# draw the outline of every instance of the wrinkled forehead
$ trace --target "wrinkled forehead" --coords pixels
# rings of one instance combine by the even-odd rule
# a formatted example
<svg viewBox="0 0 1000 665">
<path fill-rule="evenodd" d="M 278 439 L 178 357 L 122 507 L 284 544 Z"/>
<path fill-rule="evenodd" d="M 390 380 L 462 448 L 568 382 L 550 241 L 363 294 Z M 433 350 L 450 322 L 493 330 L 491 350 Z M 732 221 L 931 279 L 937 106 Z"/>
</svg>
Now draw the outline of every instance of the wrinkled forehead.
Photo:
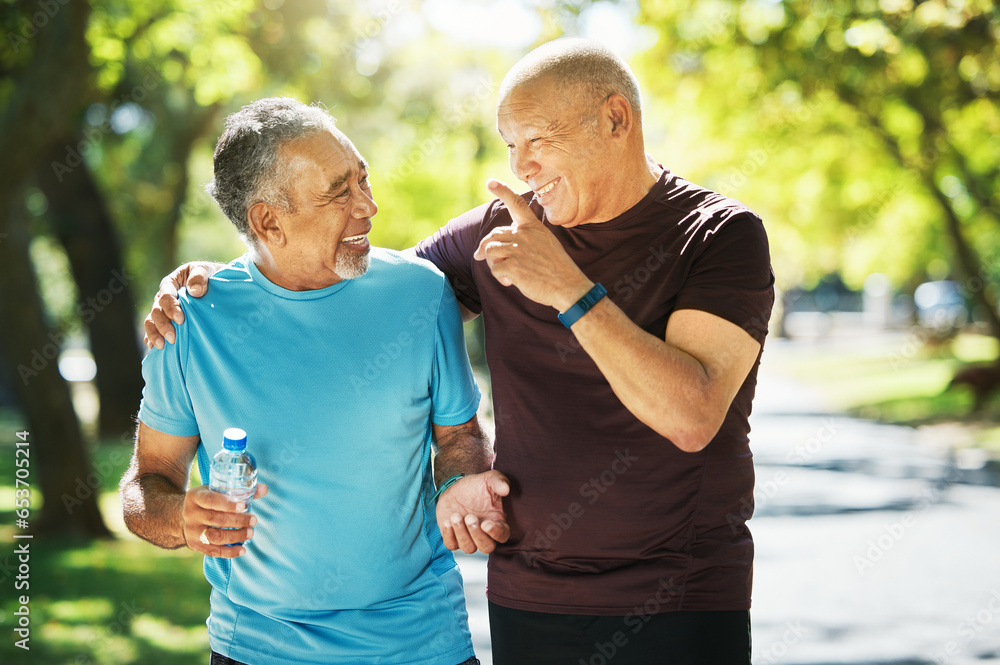
<svg viewBox="0 0 1000 665">
<path fill-rule="evenodd" d="M 351 162 L 363 162 L 364 160 L 359 151 L 346 134 L 336 128 L 332 128 L 327 135 L 334 140 L 338 151 L 344 153 Z"/>
<path fill-rule="evenodd" d="M 540 100 L 551 102 L 557 98 L 560 88 L 564 87 L 553 76 L 541 76 L 509 84 L 506 82 L 502 85 L 497 105 L 498 114 L 507 109 L 520 106 Z"/>
<path fill-rule="evenodd" d="M 296 176 L 304 181 L 326 181 L 339 178 L 343 179 L 366 168 L 367 164 L 357 149 L 347 136 L 338 130 L 334 129 L 296 139 L 282 147 L 282 152 L 287 165 Z"/>
<path fill-rule="evenodd" d="M 572 96 L 564 94 L 563 86 L 551 78 L 544 78 L 515 86 L 501 94 L 497 107 L 497 128 L 501 135 L 506 135 L 508 131 L 523 130 L 544 130 L 557 125 L 564 121 L 565 117 L 574 112 L 577 100 Z"/>
</svg>

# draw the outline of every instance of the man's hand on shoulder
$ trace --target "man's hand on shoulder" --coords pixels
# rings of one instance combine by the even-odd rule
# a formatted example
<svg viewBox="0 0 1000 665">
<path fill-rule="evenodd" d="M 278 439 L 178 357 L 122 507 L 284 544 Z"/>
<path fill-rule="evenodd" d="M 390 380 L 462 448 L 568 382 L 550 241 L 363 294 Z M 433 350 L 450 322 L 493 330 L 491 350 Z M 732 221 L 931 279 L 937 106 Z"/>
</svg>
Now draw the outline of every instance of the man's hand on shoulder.
<svg viewBox="0 0 1000 665">
<path fill-rule="evenodd" d="M 184 324 L 184 315 L 177 296 L 179 289 L 185 286 L 192 297 L 201 297 L 208 291 L 210 275 L 225 267 L 225 264 L 206 262 L 191 262 L 182 265 L 161 280 L 158 293 L 154 296 L 153 307 L 144 322 L 144 342 L 149 349 L 155 348 L 164 349 L 165 341 L 173 344 L 176 340 L 176 334 L 173 324 Z"/>
<path fill-rule="evenodd" d="M 451 550 L 460 549 L 470 555 L 478 550 L 487 553 L 493 552 L 498 543 L 506 542 L 511 534 L 503 509 L 502 498 L 510 493 L 509 480 L 496 469 L 482 473 L 469 475 L 459 480 L 445 490 L 439 497 L 436 512 L 437 521 L 446 547 Z"/>
</svg>

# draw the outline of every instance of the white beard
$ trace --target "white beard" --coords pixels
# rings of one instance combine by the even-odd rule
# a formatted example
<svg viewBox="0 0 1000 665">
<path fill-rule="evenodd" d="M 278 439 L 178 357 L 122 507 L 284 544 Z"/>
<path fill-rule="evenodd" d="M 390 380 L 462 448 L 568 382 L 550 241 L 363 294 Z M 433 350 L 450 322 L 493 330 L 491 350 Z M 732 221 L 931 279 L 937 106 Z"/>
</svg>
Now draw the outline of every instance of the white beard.
<svg viewBox="0 0 1000 665">
<path fill-rule="evenodd" d="M 371 264 L 370 249 L 360 256 L 357 252 L 348 250 L 339 252 L 336 258 L 335 269 L 336 274 L 343 280 L 358 278 L 366 273 Z"/>
</svg>

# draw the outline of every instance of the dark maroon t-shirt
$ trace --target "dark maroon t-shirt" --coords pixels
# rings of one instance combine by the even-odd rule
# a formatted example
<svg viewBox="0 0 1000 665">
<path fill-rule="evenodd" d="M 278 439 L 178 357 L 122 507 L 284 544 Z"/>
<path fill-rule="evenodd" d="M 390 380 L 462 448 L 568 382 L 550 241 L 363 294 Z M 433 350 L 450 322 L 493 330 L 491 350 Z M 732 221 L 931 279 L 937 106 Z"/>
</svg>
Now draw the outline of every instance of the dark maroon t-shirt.
<svg viewBox="0 0 1000 665">
<path fill-rule="evenodd" d="M 510 478 L 513 490 L 503 503 L 513 533 L 489 558 L 488 597 L 500 606 L 541 612 L 602 615 L 638 615 L 677 610 L 742 610 L 750 607 L 753 543 L 745 522 L 751 513 L 754 478 L 748 426 L 759 358 L 734 400 L 718 434 L 703 451 L 687 454 L 640 421 L 622 404 L 597 366 L 557 318 L 555 309 L 529 301 L 514 287 L 503 287 L 473 255 L 481 239 L 494 228 L 512 224 L 506 206 L 496 200 L 463 214 L 417 246 L 417 254 L 435 263 L 448 277 L 461 303 L 483 316 L 496 422 L 495 467 Z M 740 203 L 695 185 L 666 170 L 644 199 L 619 217 L 604 223 L 563 228 L 545 223 L 589 279 L 604 284 L 611 299 L 642 329 L 663 340 L 669 314 L 678 309 L 699 309 L 733 322 L 763 344 L 774 297 L 767 239 L 760 218 Z M 543 209 L 526 194 L 537 214 Z"/>
</svg>

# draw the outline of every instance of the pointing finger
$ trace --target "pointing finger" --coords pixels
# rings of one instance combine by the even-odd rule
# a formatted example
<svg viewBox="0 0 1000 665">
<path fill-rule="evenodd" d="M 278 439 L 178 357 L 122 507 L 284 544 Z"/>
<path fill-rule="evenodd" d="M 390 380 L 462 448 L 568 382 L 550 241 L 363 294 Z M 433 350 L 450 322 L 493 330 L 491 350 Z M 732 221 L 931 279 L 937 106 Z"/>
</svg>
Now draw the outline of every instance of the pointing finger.
<svg viewBox="0 0 1000 665">
<path fill-rule="evenodd" d="M 531 209 L 527 202 L 507 185 L 500 181 L 492 178 L 487 181 L 487 187 L 491 193 L 502 201 L 506 206 L 510 212 L 515 226 L 523 226 L 535 224 L 539 224 L 540 220 Z"/>
</svg>

